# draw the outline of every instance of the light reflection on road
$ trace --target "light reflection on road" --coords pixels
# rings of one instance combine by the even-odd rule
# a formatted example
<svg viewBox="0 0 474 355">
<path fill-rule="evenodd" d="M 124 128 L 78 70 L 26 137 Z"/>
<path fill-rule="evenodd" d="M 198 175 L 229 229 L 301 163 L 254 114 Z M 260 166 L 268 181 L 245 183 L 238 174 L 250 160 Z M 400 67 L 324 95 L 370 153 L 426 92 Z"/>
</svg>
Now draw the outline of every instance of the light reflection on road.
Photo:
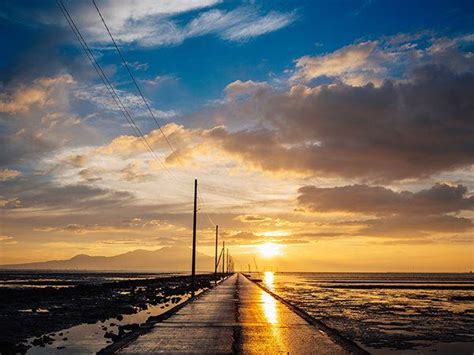
<svg viewBox="0 0 474 355">
<path fill-rule="evenodd" d="M 263 282 L 264 282 L 266 287 L 273 292 L 274 290 L 274 273 L 271 271 L 267 271 L 264 273 L 264 277 Z"/>
<path fill-rule="evenodd" d="M 273 296 L 267 292 L 261 289 L 261 297 L 263 312 L 266 319 L 270 326 L 267 331 L 271 332 L 271 336 L 275 342 L 273 345 L 276 349 L 280 349 L 285 348 L 284 342 L 281 336 L 281 329 L 280 325 L 281 320 L 280 309 L 277 304 L 277 300 Z M 274 290 L 274 272 L 265 272 L 264 275 L 263 282 L 264 286 L 270 290 Z"/>
<path fill-rule="evenodd" d="M 275 298 L 266 292 L 262 290 L 261 295 L 263 308 L 265 316 L 267 320 L 267 321 L 273 325 L 278 323 L 278 315 L 276 307 L 276 302 Z"/>
<path fill-rule="evenodd" d="M 261 294 L 263 308 L 265 316 L 269 323 L 273 324 L 273 325 L 278 323 L 278 316 L 275 298 L 266 292 L 262 291 Z M 264 273 L 264 278 L 263 282 L 268 289 L 273 290 L 273 284 L 274 276 L 273 272 L 268 271 Z"/>
</svg>

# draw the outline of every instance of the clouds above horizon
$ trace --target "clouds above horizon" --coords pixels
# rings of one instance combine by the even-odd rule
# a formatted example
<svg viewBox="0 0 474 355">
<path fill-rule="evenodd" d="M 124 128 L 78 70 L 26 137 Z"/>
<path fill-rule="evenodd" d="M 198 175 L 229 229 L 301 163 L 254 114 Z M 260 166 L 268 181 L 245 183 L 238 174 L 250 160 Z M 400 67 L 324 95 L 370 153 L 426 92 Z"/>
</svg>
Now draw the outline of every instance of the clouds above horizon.
<svg viewBox="0 0 474 355">
<path fill-rule="evenodd" d="M 379 87 L 368 85 L 360 87 L 341 83 L 313 87 L 295 86 L 288 92 L 277 92 L 270 90 L 261 90 L 240 106 L 230 108 L 234 117 L 243 112 L 256 123 L 253 128 L 230 132 L 223 128 L 217 128 L 209 134 L 226 150 L 261 169 L 276 172 L 288 170 L 316 176 L 335 176 L 387 182 L 413 178 L 425 178 L 446 171 L 470 167 L 474 161 L 474 131 L 472 126 L 474 111 L 471 94 L 474 90 L 474 76 L 473 72 L 455 73 L 445 67 L 430 64 L 414 69 L 404 81 L 387 80 Z"/>
<path fill-rule="evenodd" d="M 458 215 L 462 212 L 474 210 L 474 196 L 462 185 L 453 186 L 439 183 L 428 189 L 415 192 L 404 191 L 398 192 L 379 186 L 358 185 L 340 186 L 329 188 L 320 188 L 313 186 L 304 186 L 299 189 L 298 201 L 299 205 L 313 212 L 342 212 L 378 217 L 358 222 L 362 227 L 357 233 L 363 235 L 401 237 L 416 237 L 428 235 L 432 233 L 460 233 L 472 231 L 473 224 L 470 219 Z"/>
<path fill-rule="evenodd" d="M 454 245 L 459 248 L 472 243 L 474 136 L 474 62 L 472 33 L 445 33 L 432 31 L 340 37 L 332 43 L 320 41 L 321 31 L 301 39 L 312 23 L 302 7 L 293 9 L 291 4 L 273 6 L 251 2 L 227 3 L 215 0 L 179 1 L 97 1 L 161 127 L 160 131 L 153 122 L 114 51 L 91 3 L 66 1 L 123 102 L 137 122 L 154 154 L 140 137 L 136 137 L 104 87 L 99 84 L 86 58 L 80 57 L 69 35 L 56 38 L 61 13 L 39 5 L 33 6 L 38 31 L 51 31 L 54 38 L 47 56 L 38 59 L 39 66 L 54 56 L 61 58 L 44 73 L 12 56 L 20 74 L 4 69 L 9 75 L 0 85 L 0 205 L 5 220 L 1 234 L 9 237 L 1 244 L 16 252 L 31 245 L 31 256 L 45 246 L 54 246 L 68 253 L 76 250 L 147 248 L 188 243 L 191 229 L 192 184 L 196 177 L 204 200 L 199 200 L 199 244 L 204 248 L 213 247 L 214 229 L 206 214 L 221 226 L 224 239 L 248 254 L 257 244 L 271 241 L 301 253 L 323 254 L 332 247 L 334 255 L 346 247 L 370 247 L 381 255 L 393 245 Z M 24 12 L 24 5 L 17 4 L 11 7 Z M 182 101 L 173 101 L 173 96 L 182 94 Z M 36 58 L 29 53 L 24 53 L 30 62 Z"/>
</svg>

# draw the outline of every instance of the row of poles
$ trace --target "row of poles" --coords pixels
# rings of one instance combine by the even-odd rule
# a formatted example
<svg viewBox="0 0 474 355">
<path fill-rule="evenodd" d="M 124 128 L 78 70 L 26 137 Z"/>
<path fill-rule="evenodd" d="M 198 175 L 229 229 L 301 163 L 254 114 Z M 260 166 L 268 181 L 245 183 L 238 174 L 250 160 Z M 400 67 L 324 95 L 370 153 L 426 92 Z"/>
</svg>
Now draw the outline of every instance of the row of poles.
<svg viewBox="0 0 474 355">
<path fill-rule="evenodd" d="M 225 247 L 225 241 L 222 241 L 222 248 L 218 257 L 219 230 L 219 226 L 215 225 L 215 247 L 214 270 L 214 281 L 217 285 L 219 266 L 221 263 L 222 270 L 222 274 L 230 273 L 234 271 L 234 263 L 232 258 L 229 253 L 229 249 Z M 193 230 L 192 253 L 192 279 L 191 296 L 194 297 L 195 295 L 195 285 L 196 263 L 196 240 L 197 218 L 197 185 L 197 179 L 195 179 L 194 188 L 194 198 L 193 221 Z"/>
<path fill-rule="evenodd" d="M 164 164 L 159 160 L 150 144 L 141 130 L 136 124 L 135 120 L 126 107 L 107 76 L 82 35 L 80 30 L 74 21 L 62 0 L 57 0 L 57 4 L 64 16 L 76 38 L 80 44 L 103 83 L 112 97 L 118 108 L 135 131 L 137 137 L 141 137 L 145 146 L 156 160 L 160 162 L 166 171 L 173 177 Z M 147 109 L 173 153 L 175 148 L 173 148 L 154 115 L 136 80 L 133 75 L 108 26 L 99 8 L 94 0 L 92 0 L 94 6 L 119 55 Z M 197 179 L 195 179 L 194 194 L 193 234 L 192 267 L 192 295 L 194 298 L 195 290 L 196 242 L 197 204 Z M 227 258 L 225 254 L 225 243 L 223 243 L 223 247 L 219 258 L 217 258 L 218 226 L 216 226 L 216 244 L 215 267 L 215 281 L 217 284 L 217 269 L 222 256 L 223 257 L 222 272 L 233 272 L 233 264 L 227 248 Z"/>
</svg>

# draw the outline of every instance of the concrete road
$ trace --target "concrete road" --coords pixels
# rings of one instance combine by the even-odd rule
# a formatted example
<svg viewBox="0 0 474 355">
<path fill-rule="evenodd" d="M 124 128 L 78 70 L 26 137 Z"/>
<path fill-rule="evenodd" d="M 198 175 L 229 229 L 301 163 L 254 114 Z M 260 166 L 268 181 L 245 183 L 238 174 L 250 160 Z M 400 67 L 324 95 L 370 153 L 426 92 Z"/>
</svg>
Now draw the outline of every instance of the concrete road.
<svg viewBox="0 0 474 355">
<path fill-rule="evenodd" d="M 235 274 L 216 287 L 190 303 L 166 320 L 155 325 L 153 329 L 122 349 L 120 353 L 205 353 L 209 354 L 224 353 L 269 354 L 349 354 L 346 350 L 323 332 L 303 319 L 284 304 L 240 274 Z"/>
</svg>

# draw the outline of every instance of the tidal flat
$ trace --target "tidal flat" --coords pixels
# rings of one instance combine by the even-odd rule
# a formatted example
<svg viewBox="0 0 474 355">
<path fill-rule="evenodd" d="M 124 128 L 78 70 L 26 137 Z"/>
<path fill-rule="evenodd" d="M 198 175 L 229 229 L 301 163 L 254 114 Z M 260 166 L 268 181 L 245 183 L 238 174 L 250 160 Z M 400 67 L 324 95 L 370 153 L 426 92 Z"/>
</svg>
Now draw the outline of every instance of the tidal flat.
<svg viewBox="0 0 474 355">
<path fill-rule="evenodd" d="M 191 280 L 190 276 L 172 276 L 165 274 L 95 274 L 87 273 L 43 274 L 40 278 L 36 272 L 29 279 L 24 275 L 2 273 L 2 286 L 0 290 L 0 354 L 27 353 L 44 354 L 73 352 L 94 353 L 139 327 L 152 317 L 156 317 L 190 298 Z M 196 288 L 199 292 L 210 287 L 215 275 L 197 275 Z M 16 280 L 13 284 L 7 280 Z"/>
</svg>

